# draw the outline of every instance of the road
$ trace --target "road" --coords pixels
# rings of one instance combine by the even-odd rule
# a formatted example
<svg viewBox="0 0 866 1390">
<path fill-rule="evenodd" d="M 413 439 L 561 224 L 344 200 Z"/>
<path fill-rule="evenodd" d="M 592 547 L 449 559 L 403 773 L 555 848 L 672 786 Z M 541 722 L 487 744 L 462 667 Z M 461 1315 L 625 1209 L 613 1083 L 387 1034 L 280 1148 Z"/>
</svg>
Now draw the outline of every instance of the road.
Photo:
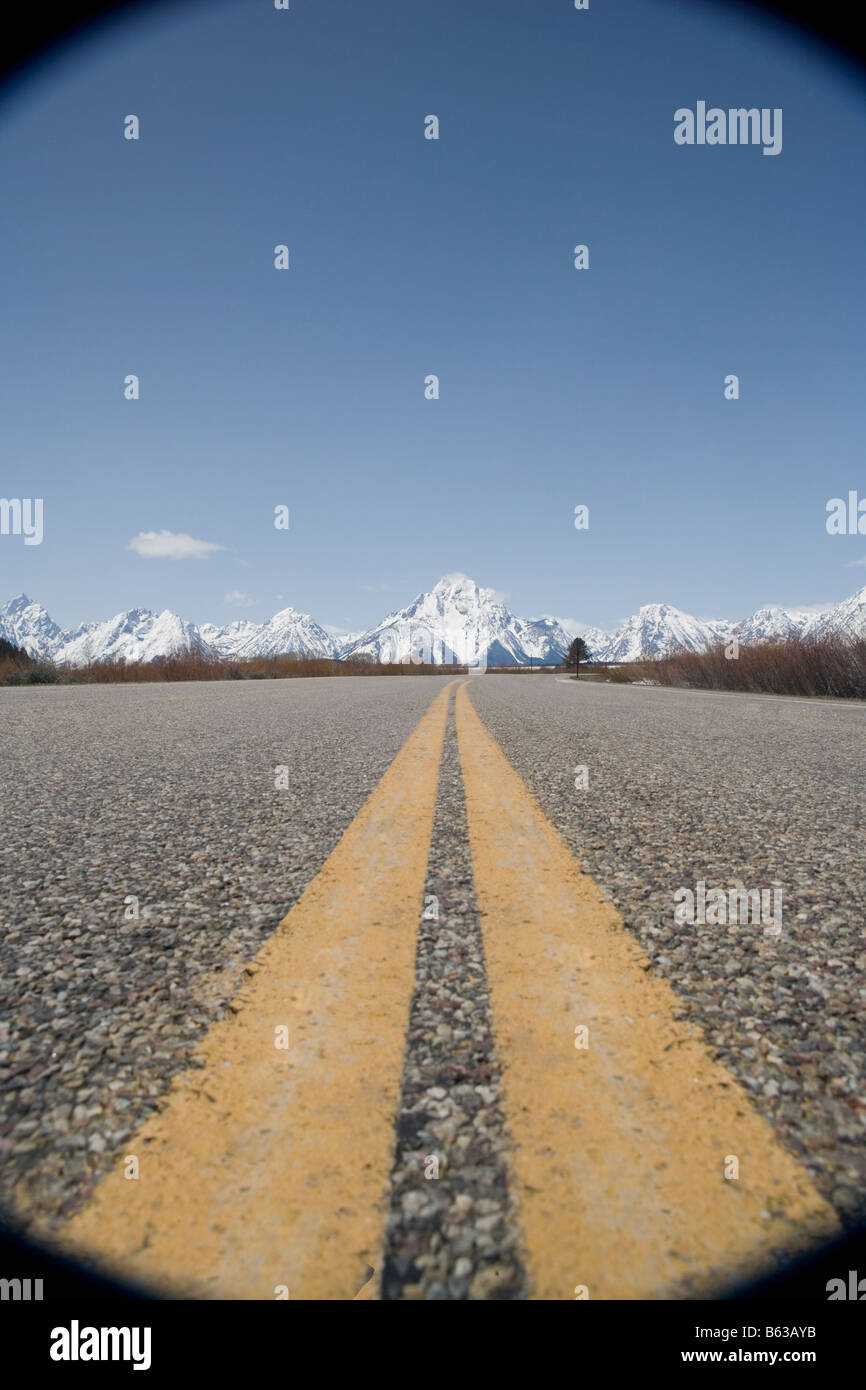
<svg viewBox="0 0 866 1390">
<path fill-rule="evenodd" d="M 866 1202 L 863 890 L 864 708 L 859 705 L 703 694 L 520 675 L 449 679 L 447 676 L 0 690 L 5 795 L 0 815 L 3 1030 L 0 1036 L 2 1207 L 26 1230 L 137 1281 L 191 1297 L 373 1299 L 675 1298 L 710 1296 L 853 1222 Z M 674 921 L 674 893 L 701 883 L 781 893 L 781 920 L 694 924 Z"/>
</svg>

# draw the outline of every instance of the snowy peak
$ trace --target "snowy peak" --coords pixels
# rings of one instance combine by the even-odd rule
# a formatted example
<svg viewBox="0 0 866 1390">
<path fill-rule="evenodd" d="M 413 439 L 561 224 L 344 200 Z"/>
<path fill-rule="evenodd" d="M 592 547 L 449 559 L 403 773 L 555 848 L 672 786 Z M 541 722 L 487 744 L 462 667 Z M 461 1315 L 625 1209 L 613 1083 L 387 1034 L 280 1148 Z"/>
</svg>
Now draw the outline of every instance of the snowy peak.
<svg viewBox="0 0 866 1390">
<path fill-rule="evenodd" d="M 838 630 L 852 635 L 860 635 L 866 632 L 866 585 L 839 604 L 827 614 L 813 615 L 809 625 L 809 632 L 819 636 L 823 631 Z"/>
<path fill-rule="evenodd" d="M 207 648 L 195 626 L 185 622 L 167 609 L 158 615 L 146 609 L 131 609 L 103 622 L 85 623 L 55 646 L 53 658 L 62 664 L 77 666 L 99 661 L 117 659 L 135 663 L 151 661 L 157 658 L 197 651 L 207 652 Z"/>
<path fill-rule="evenodd" d="M 327 632 L 308 615 L 288 607 L 276 614 L 267 622 L 240 642 L 231 654 L 241 658 L 256 656 L 272 656 L 290 653 L 315 657 L 334 657 L 338 648 Z"/>
<path fill-rule="evenodd" d="M 523 620 L 510 613 L 493 590 L 482 588 L 467 575 L 453 574 L 442 577 L 429 592 L 418 595 L 410 605 L 387 616 L 381 623 L 342 647 L 343 658 L 363 653 L 383 662 L 423 661 L 441 665 L 529 664 L 530 660 L 560 661 L 568 645 L 568 635 L 554 619 Z"/>
<path fill-rule="evenodd" d="M 445 605 L 449 603 L 464 603 L 470 605 L 479 603 L 484 597 L 495 598 L 494 591 L 481 589 L 473 579 L 461 573 L 455 573 L 441 577 L 430 592 L 429 597 L 438 601 Z"/>
<path fill-rule="evenodd" d="M 107 660 L 120 660 L 136 663 L 193 652 L 209 655 L 248 657 L 294 653 L 330 657 L 336 655 L 338 644 L 309 616 L 289 607 L 274 615 L 266 624 L 239 619 L 225 626 L 207 624 L 199 628 L 167 609 L 159 613 L 139 607 L 123 611 L 106 620 L 85 622 L 70 633 L 60 628 L 42 607 L 21 594 L 0 607 L 0 635 L 34 656 L 74 667 Z"/>
<path fill-rule="evenodd" d="M 678 650 L 700 651 L 718 638 L 717 625 L 698 619 L 670 605 L 656 603 L 642 606 L 637 614 L 622 624 L 611 636 L 598 655 L 604 660 L 622 662 L 638 660 L 642 657 L 667 655 Z"/>
<path fill-rule="evenodd" d="M 29 608 L 35 606 L 27 595 L 23 592 L 10 599 L 0 607 L 0 613 L 11 618 L 21 615 Z"/>
<path fill-rule="evenodd" d="M 0 635 L 32 655 L 75 666 L 108 659 L 142 662 L 192 651 L 241 659 L 294 653 L 316 657 L 364 655 L 383 662 L 427 661 L 435 664 L 498 665 L 559 664 L 576 634 L 584 637 L 592 659 L 625 662 L 703 648 L 733 635 L 745 643 L 837 632 L 866 635 L 866 586 L 830 609 L 810 612 L 767 605 L 742 621 L 697 618 L 665 603 L 648 603 L 611 633 L 550 617 L 522 618 L 511 613 L 494 590 L 483 588 L 465 574 L 450 574 L 366 632 L 336 637 L 295 607 L 286 607 L 262 624 L 240 619 L 223 626 L 208 623 L 198 628 L 167 609 L 159 614 L 137 607 L 100 622 L 86 622 L 72 632 L 64 632 L 41 605 L 22 593 L 0 606 Z"/>
<path fill-rule="evenodd" d="M 26 594 L 22 593 L 0 606 L 0 636 L 34 657 L 46 657 L 51 655 L 57 643 L 65 634 L 41 605 L 30 600 Z"/>
<path fill-rule="evenodd" d="M 753 615 L 737 624 L 732 632 L 742 643 L 784 639 L 803 634 L 806 628 L 807 620 L 805 615 L 795 613 L 777 606 L 765 606 L 756 611 Z"/>
<path fill-rule="evenodd" d="M 236 653 L 240 646 L 262 630 L 263 625 L 247 619 L 240 619 L 223 626 L 208 623 L 201 626 L 199 630 L 202 639 L 208 647 L 219 655 L 230 656 Z"/>
</svg>

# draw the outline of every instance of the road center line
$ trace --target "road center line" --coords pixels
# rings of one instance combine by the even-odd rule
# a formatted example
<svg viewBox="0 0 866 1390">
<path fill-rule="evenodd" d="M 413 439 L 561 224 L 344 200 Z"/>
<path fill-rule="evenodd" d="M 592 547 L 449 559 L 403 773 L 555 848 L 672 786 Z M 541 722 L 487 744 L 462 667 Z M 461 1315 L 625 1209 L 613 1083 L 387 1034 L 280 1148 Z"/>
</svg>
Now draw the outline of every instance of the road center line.
<svg viewBox="0 0 866 1390">
<path fill-rule="evenodd" d="M 231 1003 L 233 1012 L 209 1030 L 198 1053 L 203 1065 L 175 1079 L 163 1109 L 126 1145 L 125 1154 L 138 1158 L 140 1177 L 126 1179 L 122 1160 L 65 1229 L 65 1243 L 127 1276 L 190 1297 L 274 1299 L 282 1286 L 291 1299 L 366 1299 L 378 1290 L 397 1107 L 426 871 L 451 681 L 435 699 L 324 865 L 249 967 L 250 980 Z M 288 1049 L 276 1047 L 280 1027 L 288 1027 Z"/>
<path fill-rule="evenodd" d="M 651 972 L 650 961 L 593 880 L 586 875 L 481 722 L 463 685 L 456 692 L 456 716 L 477 898 L 481 913 L 495 1033 L 502 1070 L 507 1124 L 514 1139 L 512 1183 L 527 1243 L 533 1298 L 573 1299 L 582 1285 L 591 1299 L 704 1297 L 770 1264 L 774 1250 L 793 1251 L 838 1232 L 834 1213 L 725 1067 L 714 1061 L 698 1028 L 677 1018 L 682 1006 L 670 986 Z M 576 1028 L 588 1029 L 587 1047 L 576 1047 Z M 725 1171 L 733 1157 L 740 1177 L 726 1180 Z"/>
</svg>

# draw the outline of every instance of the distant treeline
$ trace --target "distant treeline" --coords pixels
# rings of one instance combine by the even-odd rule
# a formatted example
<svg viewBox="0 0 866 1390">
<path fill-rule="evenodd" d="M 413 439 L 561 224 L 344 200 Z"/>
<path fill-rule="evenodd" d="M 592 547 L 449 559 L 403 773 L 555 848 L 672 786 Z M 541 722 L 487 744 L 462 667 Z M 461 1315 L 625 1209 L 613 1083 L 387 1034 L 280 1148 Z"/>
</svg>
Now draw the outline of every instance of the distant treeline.
<svg viewBox="0 0 866 1390">
<path fill-rule="evenodd" d="M 663 658 L 608 666 L 591 661 L 579 669 L 587 676 L 616 683 L 647 683 L 686 688 L 804 696 L 866 699 L 866 639 L 833 634 L 817 638 L 794 638 L 740 646 L 736 657 L 725 655 L 732 648 L 721 642 L 700 653 L 685 652 Z M 468 667 L 416 663 L 384 664 L 358 655 L 342 660 L 288 654 L 242 660 L 209 656 L 193 652 L 136 663 L 113 658 L 78 667 L 66 667 L 33 658 L 4 639 L 0 639 L 0 685 L 140 683 L 146 682 L 284 679 L 318 676 L 449 675 L 467 674 Z M 490 667 L 491 674 L 528 674 L 539 667 Z"/>
<path fill-rule="evenodd" d="M 178 681 L 203 681 L 279 679 L 317 676 L 398 675 L 465 674 L 466 666 L 444 667 L 423 663 L 383 664 L 358 655 L 342 660 L 290 654 L 242 660 L 208 656 L 195 652 L 157 658 L 149 662 L 130 662 L 120 659 L 108 659 L 76 667 L 56 665 L 49 661 L 36 659 L 0 638 L 0 685 L 143 683 Z"/>
</svg>

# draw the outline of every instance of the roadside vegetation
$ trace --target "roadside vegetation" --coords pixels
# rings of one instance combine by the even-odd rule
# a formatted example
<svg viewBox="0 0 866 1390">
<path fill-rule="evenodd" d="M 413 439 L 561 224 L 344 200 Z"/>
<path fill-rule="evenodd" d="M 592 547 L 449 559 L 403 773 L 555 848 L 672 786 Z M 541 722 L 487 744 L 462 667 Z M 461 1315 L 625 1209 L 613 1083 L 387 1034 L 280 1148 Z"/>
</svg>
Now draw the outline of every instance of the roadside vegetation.
<svg viewBox="0 0 866 1390">
<path fill-rule="evenodd" d="M 812 639 L 794 638 L 739 647 L 737 658 L 725 656 L 726 644 L 720 643 L 700 653 L 683 652 L 669 657 L 610 669 L 609 678 L 615 681 L 640 681 L 685 688 L 817 697 L 866 699 L 866 637 L 856 638 L 833 634 Z"/>
<path fill-rule="evenodd" d="M 271 657 L 258 657 L 242 661 L 235 658 L 208 657 L 195 652 L 138 663 L 110 659 L 78 667 L 65 667 L 31 658 L 26 653 L 0 638 L 0 685 L 142 683 L 192 681 L 252 680 L 298 678 L 317 676 L 443 675 L 446 668 L 424 663 L 384 664 L 362 657 L 351 657 L 344 661 L 289 654 Z M 447 667 L 448 674 L 465 674 L 466 667 Z"/>
<path fill-rule="evenodd" d="M 54 683 L 58 679 L 57 670 L 51 663 L 34 660 L 24 651 L 5 639 L 0 638 L 0 685 L 29 685 Z"/>
<path fill-rule="evenodd" d="M 815 639 L 795 638 L 740 647 L 737 658 L 727 657 L 724 642 L 699 653 L 684 652 L 669 657 L 607 666 L 590 658 L 583 645 L 576 668 L 573 649 L 559 666 L 488 666 L 488 674 L 524 674 L 579 669 L 581 678 L 620 684 L 640 683 L 683 688 L 816 697 L 866 699 L 866 639 L 830 635 Z M 417 663 L 382 664 L 359 655 L 342 660 L 291 655 L 245 659 L 209 657 L 193 652 L 140 664 L 110 659 L 79 667 L 65 667 L 34 658 L 0 637 L 0 685 L 93 684 L 282 679 L 317 677 L 467 674 L 467 667 Z"/>
</svg>

